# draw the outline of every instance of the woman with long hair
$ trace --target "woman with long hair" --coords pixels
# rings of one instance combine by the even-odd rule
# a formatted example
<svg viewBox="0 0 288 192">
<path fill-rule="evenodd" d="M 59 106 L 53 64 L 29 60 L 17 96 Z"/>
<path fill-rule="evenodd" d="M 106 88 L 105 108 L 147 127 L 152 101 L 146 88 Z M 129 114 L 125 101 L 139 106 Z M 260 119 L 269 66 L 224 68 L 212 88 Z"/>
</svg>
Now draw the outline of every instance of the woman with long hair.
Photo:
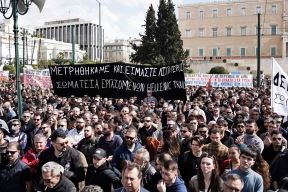
<svg viewBox="0 0 288 192">
<path fill-rule="evenodd" d="M 208 153 L 204 152 L 203 152 L 200 158 L 199 165 L 199 167 L 197 175 L 193 176 L 190 181 L 189 184 L 189 191 L 192 192 L 197 192 L 201 191 L 206 192 L 218 192 L 222 191 L 223 187 L 223 181 L 219 175 L 218 167 L 216 159 L 213 155 L 209 155 Z"/>
<path fill-rule="evenodd" d="M 178 157 L 180 154 L 180 145 L 178 139 L 175 137 L 173 131 L 175 130 L 164 130 L 163 132 L 163 136 L 158 149 L 160 150 L 157 150 L 161 153 L 166 153 L 170 154 L 172 158 L 176 161 L 178 161 Z"/>
<path fill-rule="evenodd" d="M 253 146 L 254 147 L 249 147 L 252 149 L 257 152 L 257 154 L 255 162 L 253 166 L 251 167 L 252 169 L 253 170 L 262 176 L 264 188 L 264 192 L 268 191 L 270 188 L 270 182 L 271 182 L 270 178 L 269 165 L 263 158 L 259 150 L 255 150 L 257 149 Z"/>
</svg>

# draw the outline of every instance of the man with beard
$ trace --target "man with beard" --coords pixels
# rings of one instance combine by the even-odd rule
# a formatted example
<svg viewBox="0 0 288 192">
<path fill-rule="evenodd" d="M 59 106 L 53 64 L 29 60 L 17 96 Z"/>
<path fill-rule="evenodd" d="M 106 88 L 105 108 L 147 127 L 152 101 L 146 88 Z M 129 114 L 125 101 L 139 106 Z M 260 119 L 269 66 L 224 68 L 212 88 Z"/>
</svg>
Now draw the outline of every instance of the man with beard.
<svg viewBox="0 0 288 192">
<path fill-rule="evenodd" d="M 93 164 L 92 164 L 88 167 L 87 174 L 85 180 L 85 185 L 97 185 L 101 187 L 105 192 L 111 192 L 112 185 L 114 189 L 115 189 L 121 186 L 120 178 L 116 175 L 112 168 L 110 164 L 107 160 L 107 156 L 106 151 L 100 148 L 99 148 L 94 151 L 93 158 Z"/>
<path fill-rule="evenodd" d="M 64 170 L 64 175 L 74 183 L 76 187 L 78 186 L 78 182 L 79 182 L 83 181 L 85 177 L 85 173 L 83 165 L 80 158 L 79 152 L 75 149 L 68 146 L 67 147 L 68 142 L 66 138 L 66 135 L 64 131 L 60 129 L 56 129 L 51 135 L 52 147 L 49 148 L 41 153 L 39 157 L 39 168 L 40 168 L 46 163 L 50 161 L 53 161 L 58 163 L 64 167 L 65 171 Z"/>
<path fill-rule="evenodd" d="M 134 161 L 135 153 L 139 148 L 142 148 L 142 144 L 141 146 L 137 141 L 137 130 L 134 128 L 128 128 L 124 136 L 124 142 L 118 147 L 114 153 L 112 161 L 113 164 L 120 172 L 122 169 L 123 162 L 124 163 L 128 161 Z"/>
<path fill-rule="evenodd" d="M 76 145 L 77 144 L 84 138 L 84 132 L 85 122 L 83 118 L 82 117 L 78 117 L 76 120 L 76 128 L 71 129 L 66 136 L 71 138 L 74 139 Z"/>
<path fill-rule="evenodd" d="M 7 139 L 10 142 L 19 142 L 20 144 L 21 150 L 21 154 L 24 154 L 24 150 L 26 149 L 27 141 L 27 134 L 23 132 L 20 130 L 21 126 L 21 124 L 19 120 L 18 119 L 14 119 L 12 120 L 11 121 L 11 130 L 10 134 Z"/>
<path fill-rule="evenodd" d="M 27 134 L 27 149 L 33 147 L 33 139 L 35 134 L 34 133 L 35 128 L 35 124 L 33 120 L 31 119 L 31 115 L 29 111 L 25 111 L 23 114 L 23 118 L 21 120 L 21 131 Z"/>
<path fill-rule="evenodd" d="M 97 144 L 97 148 L 101 148 L 105 150 L 108 156 L 108 157 L 113 155 L 116 149 L 121 145 L 123 141 L 121 137 L 117 135 L 115 135 L 114 131 L 114 127 L 112 123 L 104 123 L 103 126 L 103 136 L 101 136 Z"/>
<path fill-rule="evenodd" d="M 241 121 L 237 122 L 236 128 L 233 135 L 232 135 L 235 141 L 238 137 L 240 138 L 243 138 L 245 134 L 245 130 L 246 132 L 245 128 L 246 124 L 245 121 Z"/>
<path fill-rule="evenodd" d="M 104 136 L 103 135 L 103 127 L 102 120 L 101 122 L 97 122 L 94 126 L 94 130 L 95 134 L 94 134 L 96 138 L 97 142 L 99 141 L 100 137 Z"/>
<path fill-rule="evenodd" d="M 144 118 L 144 123 L 143 127 L 139 129 L 138 133 L 141 140 L 142 145 L 145 146 L 146 144 L 146 138 L 149 137 L 153 137 L 157 139 L 161 139 L 159 138 L 159 134 L 160 134 L 158 129 L 153 125 L 152 117 L 146 115 Z"/>
<path fill-rule="evenodd" d="M 284 139 L 280 131 L 276 130 L 273 130 L 271 134 L 271 145 L 265 147 L 263 151 L 262 155 L 265 161 L 270 165 L 274 158 L 287 147 L 283 146 L 283 139 Z"/>
<path fill-rule="evenodd" d="M 82 152 L 85 156 L 88 164 L 92 164 L 93 154 L 95 150 L 95 147 L 97 143 L 96 138 L 94 134 L 94 129 L 90 126 L 88 126 L 84 128 L 84 134 L 85 138 L 82 139 L 78 144 L 78 150 Z"/>
<path fill-rule="evenodd" d="M 142 173 L 142 183 L 145 189 L 146 187 L 147 189 L 147 185 L 150 183 L 151 179 L 156 172 L 155 168 L 150 164 L 150 156 L 148 150 L 144 148 L 139 148 L 135 153 L 135 157 L 134 162 L 140 165 Z"/>
<path fill-rule="evenodd" d="M 259 137 L 256 135 L 257 125 L 255 121 L 253 120 L 249 120 L 247 121 L 246 122 L 246 133 L 243 138 L 243 139 L 238 137 L 235 142 L 239 144 L 245 144 L 247 146 L 252 146 L 254 145 L 261 154 L 264 148 L 264 144 L 260 137 Z"/>
<path fill-rule="evenodd" d="M 159 192 L 187 192 L 187 190 L 183 180 L 182 180 L 181 176 L 178 175 L 178 163 L 173 160 L 169 160 L 165 162 L 164 161 L 162 168 L 161 167 L 162 180 L 157 184 L 157 188 Z"/>
<path fill-rule="evenodd" d="M 29 166 L 20 160 L 20 146 L 18 142 L 10 142 L 7 147 L 6 153 L 8 162 L 5 166 L 1 167 L 0 172 L 0 191 L 3 192 L 23 192 L 30 191 L 31 189 L 31 174 Z"/>
</svg>

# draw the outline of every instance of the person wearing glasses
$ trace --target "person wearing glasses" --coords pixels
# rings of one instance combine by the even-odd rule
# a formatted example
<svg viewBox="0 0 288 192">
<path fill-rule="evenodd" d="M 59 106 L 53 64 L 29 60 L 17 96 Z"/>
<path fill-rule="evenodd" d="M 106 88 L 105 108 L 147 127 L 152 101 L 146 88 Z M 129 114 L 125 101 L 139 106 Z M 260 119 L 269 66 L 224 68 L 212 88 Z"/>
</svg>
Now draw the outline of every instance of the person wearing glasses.
<svg viewBox="0 0 288 192">
<path fill-rule="evenodd" d="M 0 171 L 0 191 L 3 192 L 30 192 L 31 188 L 31 172 L 29 166 L 20 159 L 20 149 L 21 149 L 20 145 L 17 141 L 13 141 L 8 144 L 6 152 L 7 158 L 7 164 L 1 166 Z"/>
<path fill-rule="evenodd" d="M 249 148 L 245 148 L 245 149 L 241 151 L 240 160 L 240 164 L 239 168 L 236 169 L 229 172 L 228 175 L 231 174 L 238 174 L 244 182 L 244 186 L 242 190 L 242 191 L 246 192 L 247 191 L 259 192 L 263 192 L 264 190 L 263 180 L 261 175 L 251 169 L 251 168 L 255 163 L 256 158 L 257 156 L 257 152 Z"/>
<path fill-rule="evenodd" d="M 65 170 L 64 175 L 74 183 L 76 187 L 78 187 L 78 183 L 84 180 L 85 176 L 84 166 L 81 162 L 80 156 L 78 151 L 75 149 L 68 146 L 67 147 L 68 142 L 64 131 L 60 129 L 56 129 L 52 134 L 50 138 L 51 138 L 52 146 L 46 150 L 45 150 L 40 154 L 39 159 L 39 164 L 38 168 L 40 168 L 46 163 L 50 161 L 53 161 L 58 163 L 63 166 Z"/>
<path fill-rule="evenodd" d="M 178 163 L 173 160 L 169 160 L 165 162 L 162 164 L 161 169 L 162 180 L 157 184 L 157 188 L 159 192 L 187 192 L 187 189 L 185 185 L 183 180 L 182 180 L 181 176 L 178 175 Z"/>
<path fill-rule="evenodd" d="M 280 131 L 276 130 L 273 130 L 271 133 L 271 145 L 267 146 L 265 146 L 263 151 L 262 154 L 263 157 L 266 162 L 270 165 L 275 157 L 285 149 L 288 147 L 283 146 L 283 139 L 284 139 Z"/>
<path fill-rule="evenodd" d="M 144 118 L 144 120 L 143 127 L 138 130 L 138 134 L 141 140 L 142 145 L 146 145 L 146 138 L 149 137 L 153 137 L 157 139 L 159 138 L 160 132 L 157 128 L 158 127 L 154 126 L 153 121 L 151 116 L 147 115 Z"/>
<path fill-rule="evenodd" d="M 48 162 L 41 167 L 42 177 L 43 184 L 40 189 L 41 191 L 50 192 L 62 192 L 67 191 L 72 192 L 76 192 L 76 188 L 74 184 L 68 179 L 64 176 L 64 167 L 55 162 Z"/>
<path fill-rule="evenodd" d="M 138 149 L 142 148 L 142 145 L 137 142 L 137 131 L 135 128 L 129 127 L 131 128 L 128 128 L 124 136 L 124 140 L 122 144 L 116 149 L 113 155 L 112 164 L 115 167 L 120 171 L 121 171 L 123 166 L 122 166 L 125 162 L 129 161 L 133 162 L 134 161 L 135 153 Z"/>
<path fill-rule="evenodd" d="M 244 184 L 244 183 L 240 176 L 236 174 L 229 174 L 226 178 L 224 182 L 224 185 L 223 192 L 241 192 L 243 188 Z"/>
<path fill-rule="evenodd" d="M 219 175 L 218 163 L 217 162 L 215 156 L 209 154 L 205 152 L 203 152 L 200 158 L 199 163 L 199 167 L 198 171 L 196 175 L 192 177 L 189 183 L 189 191 L 192 192 L 197 192 L 201 191 L 210 192 L 222 191 L 223 189 L 223 181 Z"/>
<path fill-rule="evenodd" d="M 23 155 L 27 145 L 27 134 L 21 131 L 21 123 L 18 119 L 14 119 L 12 120 L 11 121 L 11 130 L 10 134 L 7 138 L 8 141 L 11 142 L 18 142 L 20 143 L 21 151 L 21 155 Z"/>
<path fill-rule="evenodd" d="M 20 130 L 25 133 L 26 133 L 27 137 L 27 142 L 26 149 L 33 148 L 33 140 L 35 133 L 36 126 L 35 123 L 31 117 L 30 111 L 25 111 L 21 120 L 21 126 Z"/>
</svg>

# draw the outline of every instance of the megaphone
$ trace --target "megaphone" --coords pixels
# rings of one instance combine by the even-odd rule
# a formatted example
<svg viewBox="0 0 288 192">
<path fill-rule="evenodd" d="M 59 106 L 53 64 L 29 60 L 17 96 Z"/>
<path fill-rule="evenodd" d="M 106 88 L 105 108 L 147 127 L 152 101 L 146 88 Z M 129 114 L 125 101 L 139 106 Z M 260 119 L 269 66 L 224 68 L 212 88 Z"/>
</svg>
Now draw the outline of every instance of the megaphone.
<svg viewBox="0 0 288 192">
<path fill-rule="evenodd" d="M 24 0 L 18 0 L 18 6 L 17 4 L 18 8 L 18 11 L 21 12 L 25 12 L 27 10 L 27 6 L 25 5 Z M 44 6 L 46 0 L 32 0 L 33 3 L 37 6 L 40 11 L 41 12 Z"/>
</svg>

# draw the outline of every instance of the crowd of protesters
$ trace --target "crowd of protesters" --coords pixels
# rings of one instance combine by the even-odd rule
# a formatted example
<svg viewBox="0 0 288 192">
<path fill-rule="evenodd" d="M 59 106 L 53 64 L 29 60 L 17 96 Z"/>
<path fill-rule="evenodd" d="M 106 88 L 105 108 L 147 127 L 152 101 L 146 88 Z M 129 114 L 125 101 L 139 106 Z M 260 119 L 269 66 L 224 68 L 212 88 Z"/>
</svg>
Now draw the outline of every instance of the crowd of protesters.
<svg viewBox="0 0 288 192">
<path fill-rule="evenodd" d="M 184 192 L 188 191 L 223 192 L 241 191 L 246 192 L 281 191 L 288 191 L 288 154 L 287 150 L 288 128 L 287 118 L 272 112 L 269 88 L 213 88 L 209 90 L 202 87 L 186 87 L 187 101 L 178 100 L 168 101 L 161 98 L 154 98 L 152 91 L 147 91 L 147 97 L 141 99 L 134 97 L 127 99 L 102 98 L 101 96 L 90 97 L 86 95 L 82 97 L 76 97 L 72 95 L 68 98 L 54 95 L 52 90 L 44 90 L 39 87 L 23 86 L 22 90 L 23 102 L 23 114 L 20 119 L 17 113 L 17 107 L 18 103 L 14 81 L 0 82 L 0 192 L 35 192 L 39 191 L 56 192 L 96 191 L 135 192 Z"/>
</svg>

